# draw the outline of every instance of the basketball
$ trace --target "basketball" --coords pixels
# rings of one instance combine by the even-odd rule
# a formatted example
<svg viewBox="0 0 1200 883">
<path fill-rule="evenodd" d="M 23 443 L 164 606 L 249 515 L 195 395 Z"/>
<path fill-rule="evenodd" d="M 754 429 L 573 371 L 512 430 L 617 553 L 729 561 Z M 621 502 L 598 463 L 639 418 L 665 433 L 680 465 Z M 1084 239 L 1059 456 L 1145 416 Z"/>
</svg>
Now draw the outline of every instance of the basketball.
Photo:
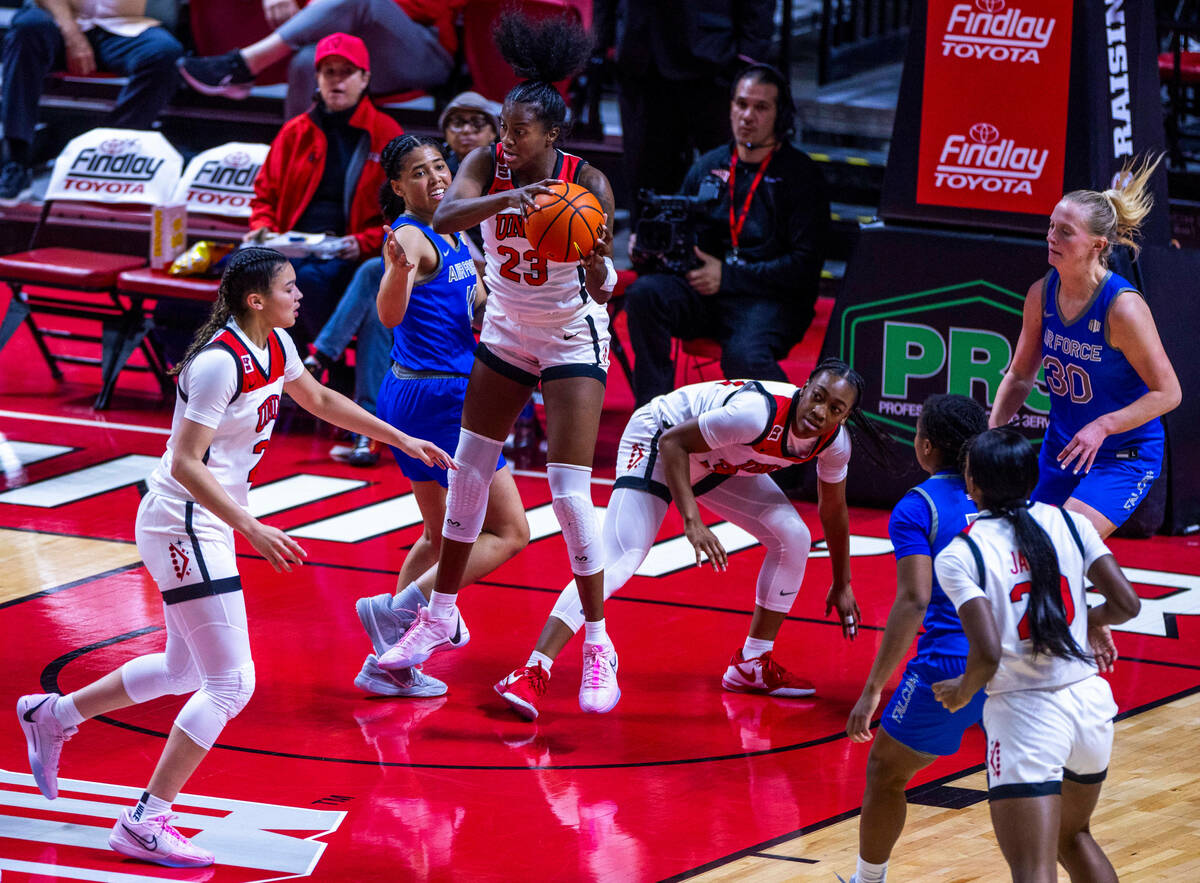
<svg viewBox="0 0 1200 883">
<path fill-rule="evenodd" d="M 534 200 L 540 209 L 527 213 L 525 221 L 526 238 L 536 252 L 548 261 L 559 262 L 572 262 L 590 254 L 594 247 L 599 229 L 604 223 L 604 212 L 595 196 L 585 187 L 572 183 L 550 185 L 554 193 L 537 195 Z"/>
</svg>

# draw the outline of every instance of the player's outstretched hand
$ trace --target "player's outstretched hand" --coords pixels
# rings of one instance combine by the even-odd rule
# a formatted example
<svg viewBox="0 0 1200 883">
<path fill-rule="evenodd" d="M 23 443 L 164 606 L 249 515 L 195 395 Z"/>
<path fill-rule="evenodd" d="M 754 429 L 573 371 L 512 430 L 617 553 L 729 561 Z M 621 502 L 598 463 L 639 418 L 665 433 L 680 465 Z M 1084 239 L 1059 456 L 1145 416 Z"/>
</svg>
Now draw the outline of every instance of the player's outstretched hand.
<svg viewBox="0 0 1200 883">
<path fill-rule="evenodd" d="M 1097 454 L 1108 434 L 1096 419 L 1082 427 L 1060 452 L 1057 458 L 1060 466 L 1064 471 L 1074 462 L 1073 474 L 1088 473 L 1093 464 Z"/>
<path fill-rule="evenodd" d="M 304 563 L 303 559 L 307 557 L 306 551 L 292 538 L 280 529 L 255 521 L 254 526 L 244 533 L 251 544 L 271 565 L 277 573 L 283 570 L 291 572 L 292 568 L 290 562 L 300 565 Z"/>
<path fill-rule="evenodd" d="M 552 194 L 557 192 L 551 189 L 551 185 L 567 183 L 560 179 L 551 178 L 509 191 L 512 207 L 521 208 L 526 214 L 540 209 L 534 200 L 537 195 L 546 194 Z"/>
<path fill-rule="evenodd" d="M 962 686 L 962 675 L 954 678 L 933 683 L 931 686 L 937 700 L 950 711 L 954 712 L 966 706 L 972 698 L 970 695 L 963 695 Z"/>
<path fill-rule="evenodd" d="M 401 443 L 397 446 L 408 455 L 421 460 L 428 466 L 437 466 L 448 469 L 457 469 L 452 457 L 435 444 L 426 440 L 412 437 L 401 433 Z"/>
<path fill-rule="evenodd" d="M 704 523 L 697 520 L 696 522 L 685 524 L 685 534 L 688 540 L 694 546 L 697 566 L 702 566 L 702 556 L 707 556 L 715 571 L 722 572 L 726 570 L 728 565 L 727 553 L 720 541 Z"/>
<path fill-rule="evenodd" d="M 1103 673 L 1111 672 L 1119 655 L 1109 626 L 1104 625 L 1095 627 L 1089 626 L 1088 633 L 1089 644 L 1099 671 Z"/>
<path fill-rule="evenodd" d="M 841 586 L 834 584 L 828 590 L 825 603 L 825 616 L 829 615 L 835 609 L 842 625 L 843 637 L 851 640 L 855 638 L 862 617 L 850 584 L 848 582 Z"/>
<path fill-rule="evenodd" d="M 871 720 L 880 701 L 882 695 L 878 692 L 864 691 L 855 704 L 847 720 L 846 731 L 851 740 L 858 743 L 870 742 L 873 738 L 873 734 L 871 730 Z"/>
<path fill-rule="evenodd" d="M 387 269 L 399 271 L 407 273 L 412 271 L 415 265 L 410 262 L 402 245 L 390 226 L 384 225 L 383 229 L 385 234 L 384 251 L 385 265 Z"/>
</svg>

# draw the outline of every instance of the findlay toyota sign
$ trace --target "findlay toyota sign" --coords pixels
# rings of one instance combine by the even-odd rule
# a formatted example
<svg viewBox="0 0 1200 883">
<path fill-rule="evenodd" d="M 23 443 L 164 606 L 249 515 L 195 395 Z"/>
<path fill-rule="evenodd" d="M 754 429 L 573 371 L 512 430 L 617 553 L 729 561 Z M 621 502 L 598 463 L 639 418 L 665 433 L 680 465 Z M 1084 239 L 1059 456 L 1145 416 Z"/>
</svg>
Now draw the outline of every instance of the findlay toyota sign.
<svg viewBox="0 0 1200 883">
<path fill-rule="evenodd" d="M 861 405 L 865 414 L 896 439 L 911 444 L 924 399 L 937 392 L 969 396 L 991 408 L 1020 330 L 1024 296 L 983 279 L 914 292 L 847 307 L 832 330 L 841 356 L 864 375 L 868 386 Z M 1045 431 L 1050 403 L 1039 373 L 1039 381 L 1012 423 L 1036 443 Z"/>
</svg>

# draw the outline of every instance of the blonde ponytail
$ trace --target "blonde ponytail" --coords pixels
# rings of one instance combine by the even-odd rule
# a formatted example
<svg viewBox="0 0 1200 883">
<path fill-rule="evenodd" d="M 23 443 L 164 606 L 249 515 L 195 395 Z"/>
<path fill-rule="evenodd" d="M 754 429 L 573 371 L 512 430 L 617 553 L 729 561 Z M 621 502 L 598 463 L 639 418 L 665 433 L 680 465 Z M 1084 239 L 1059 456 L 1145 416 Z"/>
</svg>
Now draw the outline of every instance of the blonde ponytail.
<svg viewBox="0 0 1200 883">
<path fill-rule="evenodd" d="M 1115 244 L 1130 247 L 1135 260 L 1141 248 L 1136 240 L 1140 233 L 1140 226 L 1152 209 L 1153 197 L 1149 185 L 1154 173 L 1161 162 L 1163 153 L 1156 157 L 1147 156 L 1139 160 L 1130 158 L 1116 176 L 1116 186 L 1103 191 L 1079 190 L 1067 194 L 1063 198 L 1080 206 L 1084 210 L 1089 234 L 1107 239 L 1107 244 L 1099 257 L 1105 265 Z"/>
</svg>

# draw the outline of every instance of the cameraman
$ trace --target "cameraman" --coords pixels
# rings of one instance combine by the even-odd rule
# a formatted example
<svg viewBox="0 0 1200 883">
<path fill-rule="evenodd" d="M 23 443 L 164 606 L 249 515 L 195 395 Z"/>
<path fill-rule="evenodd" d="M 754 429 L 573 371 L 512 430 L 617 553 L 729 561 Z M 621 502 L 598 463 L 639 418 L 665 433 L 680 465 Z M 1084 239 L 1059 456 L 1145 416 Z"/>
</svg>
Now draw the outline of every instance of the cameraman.
<svg viewBox="0 0 1200 883">
<path fill-rule="evenodd" d="M 671 358 L 671 339 L 713 338 L 722 345 L 721 367 L 726 378 L 787 379 L 778 362 L 802 336 L 812 320 L 830 220 L 826 184 L 816 164 L 790 143 L 795 113 L 789 85 L 774 67 L 756 63 L 741 72 L 734 84 L 729 115 L 734 141 L 701 156 L 688 172 L 681 191 L 688 196 L 698 194 L 705 179 L 716 178 L 721 194 L 702 220 L 695 249 L 697 266 L 681 276 L 659 272 L 641 276 L 627 290 L 628 327 L 635 355 L 634 390 L 638 406 L 674 388 L 674 365 Z"/>
</svg>

